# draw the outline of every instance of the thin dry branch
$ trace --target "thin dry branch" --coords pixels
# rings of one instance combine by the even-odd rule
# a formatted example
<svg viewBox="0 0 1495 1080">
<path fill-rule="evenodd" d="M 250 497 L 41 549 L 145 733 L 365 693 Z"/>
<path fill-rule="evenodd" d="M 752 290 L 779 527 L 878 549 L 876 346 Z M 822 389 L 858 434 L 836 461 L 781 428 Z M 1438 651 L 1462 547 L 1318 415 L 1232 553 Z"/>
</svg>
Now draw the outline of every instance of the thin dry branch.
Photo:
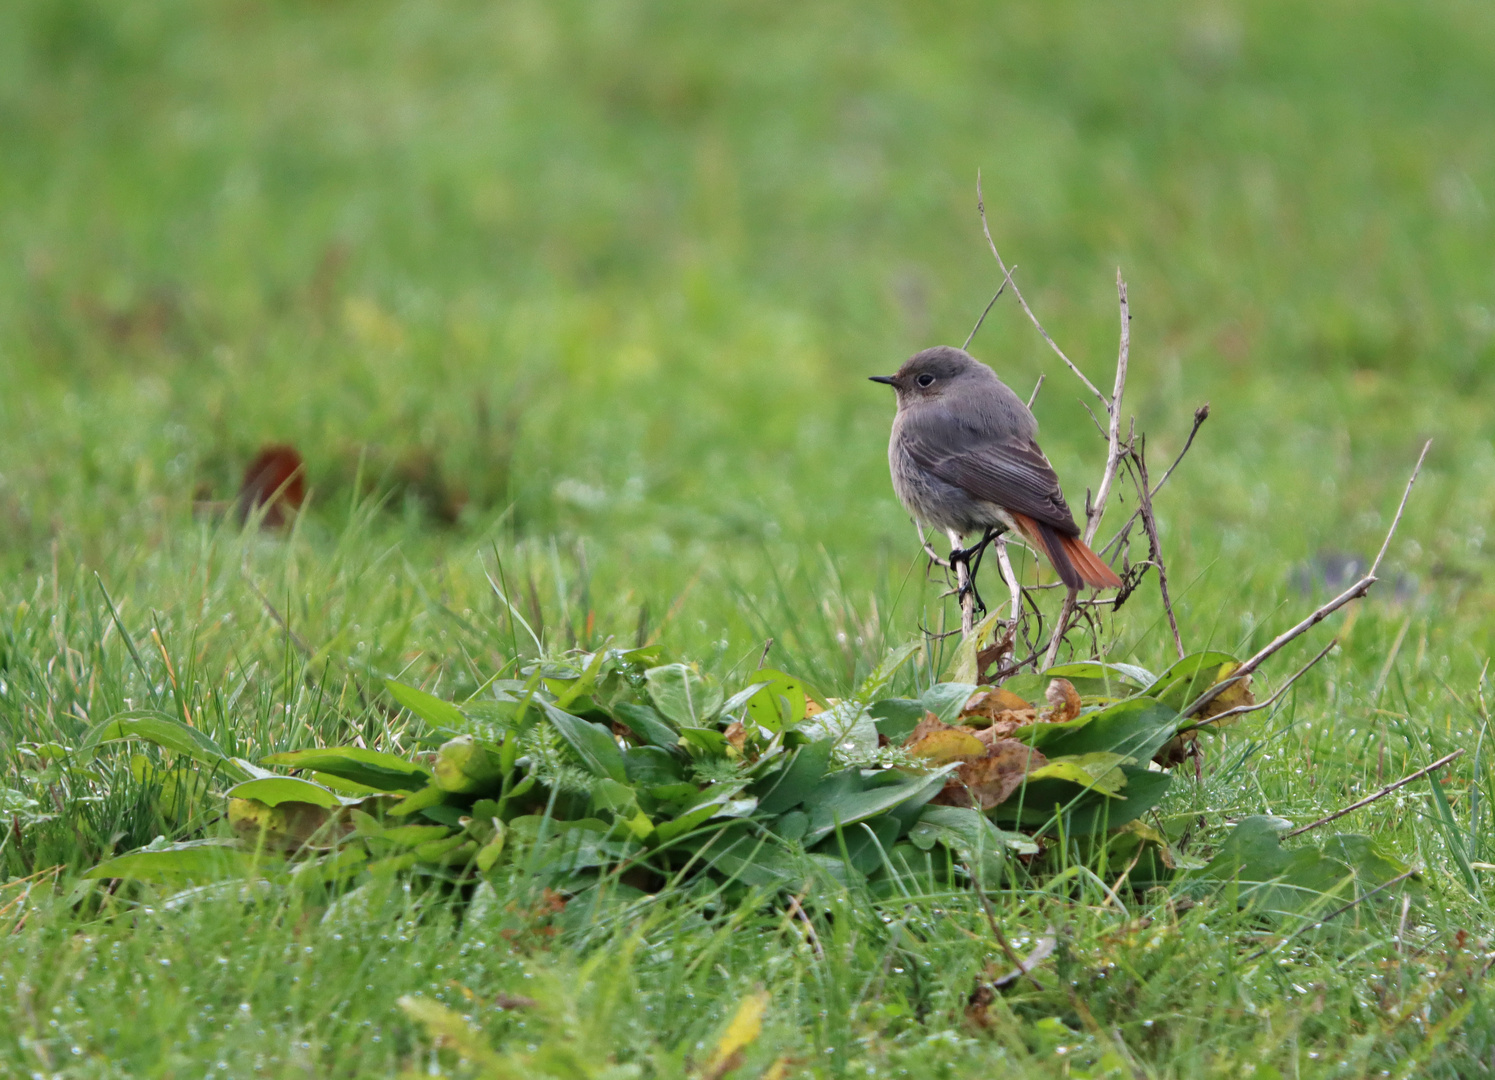
<svg viewBox="0 0 1495 1080">
<path fill-rule="evenodd" d="M 1006 547 L 1006 538 L 1000 535 L 994 542 L 999 568 L 1004 582 L 1009 591 L 1010 605 L 1009 621 L 1015 626 L 1021 614 L 1022 602 L 1022 587 L 1015 574 Z"/>
<path fill-rule="evenodd" d="M 1149 498 L 1155 497 L 1171 476 L 1191 447 L 1195 437 L 1203 423 L 1210 416 L 1210 405 L 1206 403 L 1195 410 L 1193 425 L 1184 445 L 1172 463 L 1149 493 Z M 1124 538 L 1141 511 L 1135 511 L 1097 553 L 1103 555 Z"/>
<path fill-rule="evenodd" d="M 1107 440 L 1107 459 L 1101 482 L 1092 501 L 1087 493 L 1086 522 L 1082 537 L 1087 546 L 1093 544 L 1123 452 L 1123 445 L 1120 435 L 1121 409 L 1129 363 L 1130 317 L 1126 285 L 1118 268 L 1116 280 L 1118 295 L 1120 326 L 1118 354 L 1112 398 L 1108 400 L 1096 390 L 1107 411 L 1107 424 L 1103 430 Z M 1046 652 L 1044 666 L 1049 667 L 1054 664 L 1060 647 L 1069 630 L 1076 607 L 1077 590 L 1069 590 L 1065 597 Z M 1070 364 L 1071 369 L 1094 391 L 1093 386 Z M 1014 293 L 1022 298 L 1014 281 Z M 1132 441 L 1129 437 L 1126 444 L 1129 448 Z"/>
<path fill-rule="evenodd" d="M 1308 824 L 1282 834 L 1283 839 L 1296 836 L 1333 821 L 1382 798 L 1392 792 L 1450 763 L 1463 754 L 1465 750 L 1460 748 L 1358 801 Z"/>
<path fill-rule="evenodd" d="M 1010 270 L 1004 273 L 1004 280 L 982 312 L 962 346 L 962 350 L 966 349 L 983 324 L 986 317 L 1002 294 L 1010 280 Z M 1016 269 L 1015 264 L 1012 270 Z"/>
<path fill-rule="evenodd" d="M 921 546 L 932 563 L 946 569 L 951 568 L 949 560 L 939 555 L 929 542 L 922 526 L 915 522 Z"/>
<path fill-rule="evenodd" d="M 1179 729 L 1176 735 L 1183 735 L 1193 731 L 1208 727 L 1217 727 L 1223 720 L 1268 708 L 1277 702 L 1290 687 L 1325 657 L 1339 643 L 1336 637 L 1295 673 L 1274 693 L 1264 701 L 1249 705 L 1238 706 L 1203 720 Z"/>
<path fill-rule="evenodd" d="M 1129 457 L 1136 467 L 1138 480 L 1137 487 L 1140 505 L 1139 509 L 1150 544 L 1150 560 L 1157 570 L 1162 601 L 1175 642 L 1177 653 L 1181 660 L 1187 656 L 1173 608 L 1168 586 L 1167 575 L 1155 518 L 1153 514 L 1150 493 L 1150 485 L 1145 458 L 1145 435 L 1139 443 L 1133 442 L 1129 451 Z"/>
<path fill-rule="evenodd" d="M 1083 537 L 1087 546 L 1092 544 L 1100 523 L 1122 454 L 1122 445 L 1120 437 L 1121 409 L 1129 362 L 1130 318 L 1126 285 L 1118 268 L 1116 278 L 1120 317 L 1120 339 L 1112 397 L 1107 405 L 1108 419 L 1108 451 L 1106 467 L 1092 506 L 1087 509 L 1087 522 Z"/>
<path fill-rule="evenodd" d="M 985 213 L 980 174 L 978 170 L 977 186 L 978 200 L 978 209 L 985 237 L 1006 281 L 1011 282 L 1016 297 L 1033 324 L 1051 348 L 1092 393 L 1105 405 L 1109 403 L 1106 398 L 1066 355 L 1044 328 L 1028 304 L 1016 282 L 1012 279 L 1011 272 L 998 252 L 991 235 Z"/>
<path fill-rule="evenodd" d="M 990 903 L 984 891 L 979 877 L 968 863 L 966 869 L 982 906 L 991 932 L 1008 960 L 1040 990 L 1044 989 L 1025 962 L 1015 951 L 997 922 Z"/>
<path fill-rule="evenodd" d="M 1045 380 L 1045 374 L 1041 372 L 1027 402 L 1027 408 L 1031 411 L 1041 388 Z"/>
<path fill-rule="evenodd" d="M 1402 517 L 1409 498 L 1431 444 L 1431 439 L 1424 446 L 1405 488 L 1397 510 L 1378 554 L 1369 571 L 1360 579 L 1293 627 L 1279 635 L 1239 667 L 1230 678 L 1211 687 L 1182 712 L 1184 716 L 1193 715 L 1230 686 L 1252 673 L 1265 661 L 1292 641 L 1350 602 L 1363 597 L 1378 580 L 1376 573 L 1388 550 Z"/>
</svg>

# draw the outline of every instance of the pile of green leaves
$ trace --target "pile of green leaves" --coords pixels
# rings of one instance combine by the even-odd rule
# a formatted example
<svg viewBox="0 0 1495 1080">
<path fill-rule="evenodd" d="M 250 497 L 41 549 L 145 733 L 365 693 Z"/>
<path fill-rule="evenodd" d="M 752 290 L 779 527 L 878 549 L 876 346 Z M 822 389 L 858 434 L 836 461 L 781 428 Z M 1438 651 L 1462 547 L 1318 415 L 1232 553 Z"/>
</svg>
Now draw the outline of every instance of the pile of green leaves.
<svg viewBox="0 0 1495 1080">
<path fill-rule="evenodd" d="M 977 880 L 991 888 L 1080 856 L 1088 867 L 1122 866 L 1133 888 L 1175 880 L 1278 883 L 1278 889 L 1246 890 L 1273 907 L 1301 909 L 1281 897 L 1358 895 L 1404 872 L 1364 838 L 1335 837 L 1329 848 L 1280 853 L 1267 819 L 1254 819 L 1208 863 L 1177 849 L 1183 827 L 1156 812 L 1173 779 L 1169 770 L 1189 706 L 1237 664 L 1225 653 L 1197 653 L 1157 676 L 1132 664 L 1076 663 L 1008 681 L 998 695 L 1023 717 L 997 739 L 990 712 L 974 711 L 987 689 L 970 683 L 938 681 L 914 698 L 891 697 L 885 690 L 919 647 L 893 651 L 849 699 L 832 700 L 780 670 L 758 670 L 734 694 L 687 663 L 665 663 L 653 648 L 550 656 L 456 704 L 391 680 L 391 697 L 424 724 L 426 748 L 403 754 L 348 745 L 273 753 L 258 764 L 227 756 L 200 731 L 164 714 L 130 713 L 99 725 L 82 750 L 86 758 L 115 741 L 139 739 L 198 763 L 196 771 L 168 770 L 137 753 L 132 770 L 164 770 L 163 799 L 226 799 L 226 810 L 196 838 L 154 844 L 98 864 L 87 876 L 203 887 L 248 880 L 313 882 L 337 888 L 393 873 L 468 885 L 498 871 L 518 872 L 564 896 L 600 885 L 639 895 L 696 880 L 809 897 L 857 885 L 883 897 Z M 1058 687 L 1069 693 L 1068 706 L 1020 708 Z"/>
</svg>

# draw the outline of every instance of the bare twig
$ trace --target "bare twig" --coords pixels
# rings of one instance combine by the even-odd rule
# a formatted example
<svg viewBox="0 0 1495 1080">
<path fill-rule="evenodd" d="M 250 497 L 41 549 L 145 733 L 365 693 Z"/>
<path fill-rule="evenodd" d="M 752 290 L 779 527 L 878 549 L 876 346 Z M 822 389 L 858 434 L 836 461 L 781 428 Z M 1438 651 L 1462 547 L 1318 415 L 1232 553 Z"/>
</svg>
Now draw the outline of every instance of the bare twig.
<svg viewBox="0 0 1495 1080">
<path fill-rule="evenodd" d="M 984 322 L 985 318 L 1002 294 L 1011 279 L 1010 275 L 1011 271 L 1004 270 L 1004 280 L 985 308 L 962 346 L 962 350 L 966 349 Z M 1015 264 L 1012 270 L 1016 269 Z"/>
<path fill-rule="evenodd" d="M 997 989 L 1004 989 L 1030 973 L 1044 960 L 1055 952 L 1057 945 L 1057 938 L 1051 935 L 1046 935 L 1038 940 L 1028 956 L 1020 962 L 1018 966 L 993 981 L 991 985 Z"/>
<path fill-rule="evenodd" d="M 1033 324 L 1052 349 L 1082 382 L 1103 404 L 1107 404 L 1107 399 L 1064 353 L 1038 320 L 1024 298 L 1010 271 L 997 250 L 990 232 L 985 213 L 980 175 L 978 170 L 977 186 L 978 198 L 978 208 L 984 235 L 995 258 L 1006 280 L 1011 282 L 1016 297 Z"/>
<path fill-rule="evenodd" d="M 950 569 L 950 561 L 938 554 L 928 540 L 923 527 L 916 520 L 915 525 L 918 533 L 921 546 L 932 563 L 946 569 Z"/>
<path fill-rule="evenodd" d="M 1086 545 L 1091 545 L 1098 529 L 1122 454 L 1120 435 L 1121 409 L 1129 362 L 1130 318 L 1126 285 L 1118 268 L 1116 278 L 1120 317 L 1120 340 L 1112 398 L 1107 405 L 1108 419 L 1108 450 L 1106 466 L 1092 506 L 1087 511 L 1087 521 L 1083 536 Z"/>
<path fill-rule="evenodd" d="M 1009 592 L 1010 604 L 1010 613 L 1009 618 L 1015 630 L 1016 624 L 1021 614 L 1022 600 L 1022 587 L 1015 574 L 1006 547 L 1006 538 L 1000 535 L 994 542 L 998 564 L 1004 582 Z"/>
<path fill-rule="evenodd" d="M 1027 408 L 1031 411 L 1041 388 L 1045 380 L 1045 374 L 1041 373 L 1040 374 L 1034 388 L 1027 402 Z"/>
<path fill-rule="evenodd" d="M 1221 722 L 1229 718 L 1268 708 L 1281 698 L 1290 687 L 1319 662 L 1338 644 L 1338 637 L 1328 643 L 1324 648 L 1295 673 L 1274 693 L 1264 701 L 1249 705 L 1235 707 L 1182 728 L 1176 732 L 1180 736 L 1199 729 L 1218 726 Z"/>
<path fill-rule="evenodd" d="M 1430 764 L 1384 787 L 1372 794 L 1350 805 L 1303 826 L 1282 834 L 1283 839 L 1298 835 L 1333 821 L 1382 798 L 1392 792 L 1446 765 L 1462 755 L 1466 751 L 1461 747 Z"/>
<path fill-rule="evenodd" d="M 774 639 L 771 637 L 765 640 L 764 646 L 756 670 L 761 670 L 765 665 L 770 651 L 774 643 Z"/>
<path fill-rule="evenodd" d="M 1043 990 L 1042 984 L 1034 977 L 1022 958 L 1018 955 L 996 921 L 994 913 L 977 874 L 971 866 L 967 863 L 966 870 L 976 891 L 993 936 L 1010 962 L 1017 967 L 1022 974 L 1026 975 L 1037 989 Z"/>
<path fill-rule="evenodd" d="M 1256 654 L 1246 661 L 1227 679 L 1210 688 L 1182 712 L 1184 716 L 1192 715 L 1211 701 L 1231 685 L 1255 671 L 1262 663 L 1288 644 L 1345 605 L 1364 596 L 1378 580 L 1376 573 L 1391 543 L 1404 512 L 1407 502 L 1431 444 L 1430 439 L 1424 446 L 1407 484 L 1397 510 L 1378 555 L 1367 573 L 1347 589 L 1317 609 L 1306 618 L 1275 638 Z"/>
<path fill-rule="evenodd" d="M 1150 544 L 1150 561 L 1156 567 L 1162 600 L 1175 643 L 1179 658 L 1183 659 L 1186 655 L 1176 617 L 1172 606 L 1159 536 L 1150 498 L 1150 483 L 1145 460 L 1145 435 L 1138 444 L 1134 442 L 1129 450 L 1129 456 L 1136 468 L 1139 481 L 1137 487 L 1140 505 L 1139 510 Z"/>
<path fill-rule="evenodd" d="M 1122 441 L 1120 435 L 1121 409 L 1129 363 L 1130 317 L 1126 285 L 1119 269 L 1116 276 L 1120 319 L 1120 335 L 1113 393 L 1109 400 L 1095 390 L 1107 412 L 1107 423 L 1104 430 L 1108 444 L 1106 464 L 1101 481 L 1093 499 L 1086 495 L 1086 522 L 1082 535 L 1083 541 L 1090 546 L 1099 527 L 1122 454 Z M 1059 649 L 1070 628 L 1071 620 L 1076 609 L 1077 590 L 1070 590 L 1065 597 L 1046 652 L 1044 667 L 1052 666 L 1056 660 Z M 1095 389 L 1071 363 L 1070 368 L 1094 391 Z M 1015 295 L 1022 299 L 1014 281 Z"/>
<path fill-rule="evenodd" d="M 1206 403 L 1195 410 L 1193 425 L 1184 445 L 1172 463 L 1149 493 L 1149 497 L 1155 497 L 1171 476 L 1191 447 L 1197 432 L 1210 414 L 1210 405 Z M 1124 537 L 1139 515 L 1139 511 L 1135 511 L 1098 552 L 1102 555 Z"/>
</svg>

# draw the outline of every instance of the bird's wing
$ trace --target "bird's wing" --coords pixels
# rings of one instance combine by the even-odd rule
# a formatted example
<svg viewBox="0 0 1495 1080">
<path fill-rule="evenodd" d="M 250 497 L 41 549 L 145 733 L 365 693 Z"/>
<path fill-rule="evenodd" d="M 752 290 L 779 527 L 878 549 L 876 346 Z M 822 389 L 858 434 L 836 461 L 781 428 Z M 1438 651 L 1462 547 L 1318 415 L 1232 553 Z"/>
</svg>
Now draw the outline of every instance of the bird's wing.
<svg viewBox="0 0 1495 1080">
<path fill-rule="evenodd" d="M 979 499 L 1036 519 L 1067 535 L 1079 534 L 1053 469 L 1037 445 L 1030 440 L 980 440 L 974 432 L 956 425 L 939 425 L 943 435 L 933 435 L 925 425 L 913 424 L 904 426 L 905 447 L 915 462 L 938 478 L 960 488 Z"/>
</svg>

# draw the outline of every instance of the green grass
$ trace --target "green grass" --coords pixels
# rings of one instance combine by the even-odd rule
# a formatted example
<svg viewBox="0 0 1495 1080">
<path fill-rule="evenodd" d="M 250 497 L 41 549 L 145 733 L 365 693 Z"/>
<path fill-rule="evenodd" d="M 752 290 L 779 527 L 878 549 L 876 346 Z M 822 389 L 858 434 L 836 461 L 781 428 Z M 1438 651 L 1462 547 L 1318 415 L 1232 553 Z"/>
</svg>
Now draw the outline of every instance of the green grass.
<svg viewBox="0 0 1495 1080">
<path fill-rule="evenodd" d="M 18 1075 L 388 1075 L 432 1062 L 431 1040 L 394 1005 L 404 993 L 450 1001 L 510 1050 L 571 1045 L 667 1077 L 703 1060 L 742 997 L 761 985 L 772 1004 L 741 1076 L 761 1075 L 781 1053 L 806 1075 L 1482 1076 L 1491 1073 L 1491 998 L 1483 980 L 1495 910 L 1458 861 L 1495 862 L 1489 734 L 1481 694 L 1492 624 L 1483 537 L 1495 505 L 1495 455 L 1485 401 L 1495 383 L 1494 16 L 1481 4 L 829 4 L 812 6 L 568 3 L 15 0 L 0 12 L 0 744 L 5 786 L 38 801 L 0 839 L 0 1060 Z M 1461 745 L 1444 816 L 1424 782 L 1346 819 L 1422 869 L 1425 892 L 1397 945 L 1400 904 L 1367 904 L 1278 953 L 1224 901 L 1182 909 L 1160 894 L 1124 895 L 1125 913 L 1083 881 L 993 896 L 1009 936 L 1062 935 L 1042 990 L 1015 986 L 979 1030 L 962 1018 L 977 973 L 1005 967 L 978 903 L 962 892 L 879 906 L 859 895 L 816 919 L 819 953 L 774 906 L 698 895 L 553 915 L 515 878 L 479 920 L 412 893 L 342 923 L 309 906 L 225 899 L 101 918 L 69 905 L 74 874 L 104 855 L 201 825 L 170 817 L 121 752 L 80 778 L 37 755 L 126 707 L 184 712 L 231 751 L 251 756 L 330 740 L 408 747 L 415 733 L 376 691 L 387 674 L 454 696 L 470 692 L 527 646 L 485 576 L 502 574 L 519 610 L 555 648 L 653 637 L 718 674 L 748 671 L 772 637 L 771 661 L 837 694 L 943 610 L 886 481 L 887 394 L 864 381 L 927 343 L 962 341 L 998 280 L 973 209 L 979 167 L 994 235 L 1047 328 L 1099 383 L 1115 358 L 1115 267 L 1128 278 L 1134 319 L 1130 398 L 1156 463 L 1175 453 L 1201 401 L 1214 413 L 1158 505 L 1186 642 L 1240 652 L 1258 647 L 1309 608 L 1290 571 L 1319 551 L 1374 552 L 1422 440 L 1435 444 L 1388 563 L 1404 579 L 1273 662 L 1272 686 L 1336 632 L 1342 645 L 1283 702 L 1216 741 L 1200 783 L 1178 784 L 1167 808 L 1199 815 L 1204 846 L 1249 812 L 1309 821 Z M 1071 380 L 1005 297 L 972 346 L 1023 392 L 1044 372 L 1043 442 L 1077 506 L 1104 454 Z M 311 505 L 290 533 L 246 532 L 193 503 L 231 500 L 244 464 L 265 441 L 294 442 L 309 462 Z M 1156 666 L 1170 655 L 1155 596 L 1138 595 L 1106 643 L 1116 657 Z M 535 997 L 534 1009 L 497 1010 L 498 993 Z"/>
</svg>

